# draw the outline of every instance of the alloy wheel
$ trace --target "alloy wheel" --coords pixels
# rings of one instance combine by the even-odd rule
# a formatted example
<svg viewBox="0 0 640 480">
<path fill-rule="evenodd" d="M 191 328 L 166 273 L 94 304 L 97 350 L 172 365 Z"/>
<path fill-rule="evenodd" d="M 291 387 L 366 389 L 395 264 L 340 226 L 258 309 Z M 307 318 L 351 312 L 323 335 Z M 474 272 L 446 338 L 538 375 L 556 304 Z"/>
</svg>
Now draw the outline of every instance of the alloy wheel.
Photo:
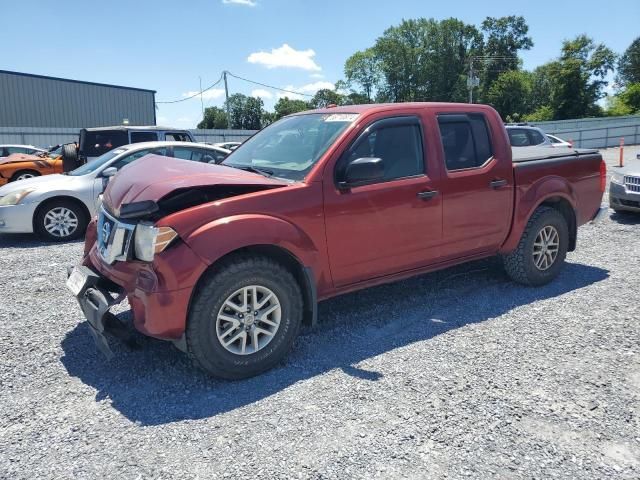
<svg viewBox="0 0 640 480">
<path fill-rule="evenodd" d="M 533 246 L 533 258 L 534 264 L 538 270 L 543 271 L 548 270 L 554 263 L 558 255 L 559 247 L 559 234 L 556 228 L 548 224 L 541 229 L 535 239 Z"/>
<path fill-rule="evenodd" d="M 237 355 L 247 355 L 255 353 L 267 346 L 274 337 L 279 328 L 282 314 L 282 308 L 279 300 L 273 291 L 263 286 L 257 285 L 250 285 L 236 291 L 226 299 L 219 311 L 216 320 L 216 334 L 221 345 L 228 351 Z"/>
</svg>

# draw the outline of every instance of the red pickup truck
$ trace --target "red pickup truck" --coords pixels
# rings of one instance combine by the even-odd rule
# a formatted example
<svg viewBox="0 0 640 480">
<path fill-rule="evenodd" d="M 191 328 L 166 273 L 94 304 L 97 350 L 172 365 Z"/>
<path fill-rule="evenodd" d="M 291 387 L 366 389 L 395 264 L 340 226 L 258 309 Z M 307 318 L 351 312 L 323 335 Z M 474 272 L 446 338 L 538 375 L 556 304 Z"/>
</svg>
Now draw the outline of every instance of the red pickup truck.
<svg viewBox="0 0 640 480">
<path fill-rule="evenodd" d="M 600 211 L 606 176 L 605 165 L 599 153 L 544 149 L 545 154 L 514 160 L 502 119 L 492 108 L 480 105 L 436 103 L 404 103 L 329 108 L 288 116 L 254 135 L 218 166 L 159 157 L 142 159 L 124 168 L 107 185 L 99 215 L 88 227 L 83 264 L 71 270 L 67 285 L 77 297 L 99 348 L 107 355 L 111 354 L 104 332 L 120 329 L 108 308 L 128 297 L 137 331 L 173 342 L 211 375 L 227 378 L 246 378 L 271 368 L 287 354 L 304 321 L 315 323 L 317 302 L 339 294 L 499 254 L 510 277 L 523 285 L 542 285 L 557 277 L 568 251 L 576 249 L 577 227 L 593 219 Z"/>
</svg>

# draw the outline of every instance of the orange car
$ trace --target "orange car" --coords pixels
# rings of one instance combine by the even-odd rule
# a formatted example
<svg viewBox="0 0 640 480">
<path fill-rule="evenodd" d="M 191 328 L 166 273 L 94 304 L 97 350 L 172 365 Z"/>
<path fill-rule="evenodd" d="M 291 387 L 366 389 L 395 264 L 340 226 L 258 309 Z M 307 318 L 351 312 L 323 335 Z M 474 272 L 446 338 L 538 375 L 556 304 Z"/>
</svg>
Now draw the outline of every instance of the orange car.
<svg viewBox="0 0 640 480">
<path fill-rule="evenodd" d="M 56 152 L 46 153 L 38 155 L 33 155 L 16 153 L 0 159 L 0 186 L 9 182 L 39 176 L 63 172 L 63 163 L 62 156 Z"/>
</svg>

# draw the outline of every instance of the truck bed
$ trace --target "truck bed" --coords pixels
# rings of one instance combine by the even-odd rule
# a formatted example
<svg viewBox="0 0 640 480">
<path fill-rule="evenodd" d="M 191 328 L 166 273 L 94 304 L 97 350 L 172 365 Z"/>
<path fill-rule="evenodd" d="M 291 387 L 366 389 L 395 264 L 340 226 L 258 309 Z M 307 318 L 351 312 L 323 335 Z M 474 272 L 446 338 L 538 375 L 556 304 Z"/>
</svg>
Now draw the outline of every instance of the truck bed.
<svg viewBox="0 0 640 480">
<path fill-rule="evenodd" d="M 533 146 L 531 147 L 520 147 L 512 148 L 512 159 L 513 163 L 520 163 L 544 160 L 553 160 L 564 157 L 575 158 L 588 155 L 598 154 L 598 150 L 592 149 L 579 149 L 557 148 L 542 146 Z"/>
</svg>

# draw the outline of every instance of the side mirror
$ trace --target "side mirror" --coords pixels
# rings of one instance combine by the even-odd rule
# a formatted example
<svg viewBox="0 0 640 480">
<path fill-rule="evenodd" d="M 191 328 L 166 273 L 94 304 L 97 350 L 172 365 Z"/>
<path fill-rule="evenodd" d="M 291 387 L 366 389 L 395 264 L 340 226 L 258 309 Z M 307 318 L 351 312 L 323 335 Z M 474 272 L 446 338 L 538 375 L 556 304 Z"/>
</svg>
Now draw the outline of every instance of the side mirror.
<svg viewBox="0 0 640 480">
<path fill-rule="evenodd" d="M 384 180 L 384 163 L 381 158 L 369 157 L 361 157 L 349 163 L 346 169 L 344 179 L 339 186 L 343 188 L 349 188 L 378 182 Z"/>
<path fill-rule="evenodd" d="M 101 176 L 104 178 L 109 178 L 114 176 L 118 171 L 119 170 L 115 167 L 108 167 L 102 171 Z"/>
</svg>

